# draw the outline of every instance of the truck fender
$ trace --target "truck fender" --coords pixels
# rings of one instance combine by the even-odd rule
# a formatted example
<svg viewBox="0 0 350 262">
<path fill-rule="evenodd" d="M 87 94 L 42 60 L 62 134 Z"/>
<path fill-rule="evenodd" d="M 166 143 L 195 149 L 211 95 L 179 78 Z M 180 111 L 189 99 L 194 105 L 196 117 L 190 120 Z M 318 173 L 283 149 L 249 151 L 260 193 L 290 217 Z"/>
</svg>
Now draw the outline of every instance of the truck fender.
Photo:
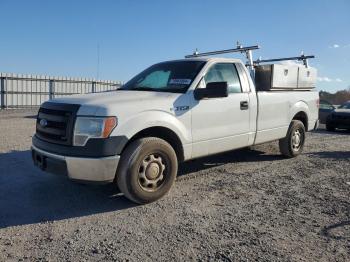
<svg viewBox="0 0 350 262">
<path fill-rule="evenodd" d="M 175 116 L 163 111 L 148 111 L 142 112 L 134 116 L 119 124 L 116 129 L 112 132 L 111 136 L 119 134 L 123 134 L 129 139 L 130 139 L 139 132 L 151 127 L 162 127 L 167 128 L 173 131 L 177 135 L 181 142 L 183 146 L 191 143 L 192 136 L 189 127 L 186 128 L 184 124 Z"/>
<path fill-rule="evenodd" d="M 303 120 L 306 130 L 308 126 L 308 121 L 310 113 L 309 107 L 308 106 L 306 102 L 302 101 L 299 101 L 293 105 L 290 110 L 290 116 L 289 118 L 290 122 L 299 114 L 305 114 L 306 117 L 305 122 Z"/>
</svg>

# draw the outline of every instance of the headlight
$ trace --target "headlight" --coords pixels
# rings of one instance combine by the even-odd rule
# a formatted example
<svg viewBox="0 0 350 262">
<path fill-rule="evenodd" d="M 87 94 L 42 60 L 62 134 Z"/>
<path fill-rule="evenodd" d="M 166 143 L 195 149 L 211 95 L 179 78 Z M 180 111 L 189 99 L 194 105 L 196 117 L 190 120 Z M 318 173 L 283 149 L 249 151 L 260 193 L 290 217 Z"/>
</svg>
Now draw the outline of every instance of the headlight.
<svg viewBox="0 0 350 262">
<path fill-rule="evenodd" d="M 76 146 L 84 146 L 90 138 L 106 138 L 110 135 L 113 130 L 117 125 L 117 121 L 116 117 L 77 117 L 75 124 L 74 132 L 73 145 Z"/>
</svg>

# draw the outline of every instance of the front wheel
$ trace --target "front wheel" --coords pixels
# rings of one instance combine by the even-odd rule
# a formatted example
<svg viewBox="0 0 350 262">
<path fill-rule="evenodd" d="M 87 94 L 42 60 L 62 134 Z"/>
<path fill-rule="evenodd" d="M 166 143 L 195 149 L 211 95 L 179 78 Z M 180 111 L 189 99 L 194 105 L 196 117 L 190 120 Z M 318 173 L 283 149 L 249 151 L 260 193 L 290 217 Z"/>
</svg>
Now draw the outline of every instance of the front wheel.
<svg viewBox="0 0 350 262">
<path fill-rule="evenodd" d="M 176 153 L 169 143 L 161 139 L 154 137 L 149 137 L 136 140 L 131 143 L 122 154 L 117 175 L 117 184 L 122 193 L 130 200 L 139 204 L 146 204 L 157 200 L 164 196 L 170 189 L 176 178 L 178 166 Z"/>
<path fill-rule="evenodd" d="M 279 146 L 281 154 L 289 158 L 295 157 L 301 153 L 303 149 L 305 141 L 305 133 L 306 133 L 304 125 L 301 121 L 297 120 L 292 120 L 288 130 L 287 135 L 285 138 L 279 140 Z"/>
</svg>

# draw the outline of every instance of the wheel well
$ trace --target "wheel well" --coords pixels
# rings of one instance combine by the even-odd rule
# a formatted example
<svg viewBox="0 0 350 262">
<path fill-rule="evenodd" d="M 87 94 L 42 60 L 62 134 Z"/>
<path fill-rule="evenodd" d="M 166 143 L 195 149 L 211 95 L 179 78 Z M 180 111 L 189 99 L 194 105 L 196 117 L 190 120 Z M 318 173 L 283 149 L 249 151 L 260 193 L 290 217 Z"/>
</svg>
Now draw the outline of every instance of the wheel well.
<svg viewBox="0 0 350 262">
<path fill-rule="evenodd" d="M 298 120 L 302 122 L 304 125 L 307 132 L 308 128 L 308 118 L 306 113 L 302 111 L 298 112 L 293 118 L 293 120 Z"/>
<path fill-rule="evenodd" d="M 170 129 L 163 127 L 158 126 L 160 127 L 153 127 L 147 128 L 139 132 L 132 137 L 125 146 L 123 150 L 124 151 L 127 146 L 132 142 L 138 139 L 146 137 L 157 137 L 162 139 L 168 142 L 173 148 L 177 156 L 179 162 L 185 161 L 184 160 L 184 152 L 181 140 L 179 138 L 175 132 Z"/>
</svg>

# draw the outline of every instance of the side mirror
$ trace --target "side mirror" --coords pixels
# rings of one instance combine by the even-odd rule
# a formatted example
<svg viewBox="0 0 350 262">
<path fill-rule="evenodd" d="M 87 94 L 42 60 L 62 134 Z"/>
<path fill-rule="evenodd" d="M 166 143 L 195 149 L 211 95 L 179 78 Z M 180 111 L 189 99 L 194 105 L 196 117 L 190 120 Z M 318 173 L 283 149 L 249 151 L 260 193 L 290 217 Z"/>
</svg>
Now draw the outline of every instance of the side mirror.
<svg viewBox="0 0 350 262">
<path fill-rule="evenodd" d="M 194 96 L 196 100 L 200 100 L 204 98 L 213 98 L 228 97 L 228 87 L 227 82 L 211 82 L 206 85 L 206 88 L 196 88 L 194 91 Z"/>
</svg>

